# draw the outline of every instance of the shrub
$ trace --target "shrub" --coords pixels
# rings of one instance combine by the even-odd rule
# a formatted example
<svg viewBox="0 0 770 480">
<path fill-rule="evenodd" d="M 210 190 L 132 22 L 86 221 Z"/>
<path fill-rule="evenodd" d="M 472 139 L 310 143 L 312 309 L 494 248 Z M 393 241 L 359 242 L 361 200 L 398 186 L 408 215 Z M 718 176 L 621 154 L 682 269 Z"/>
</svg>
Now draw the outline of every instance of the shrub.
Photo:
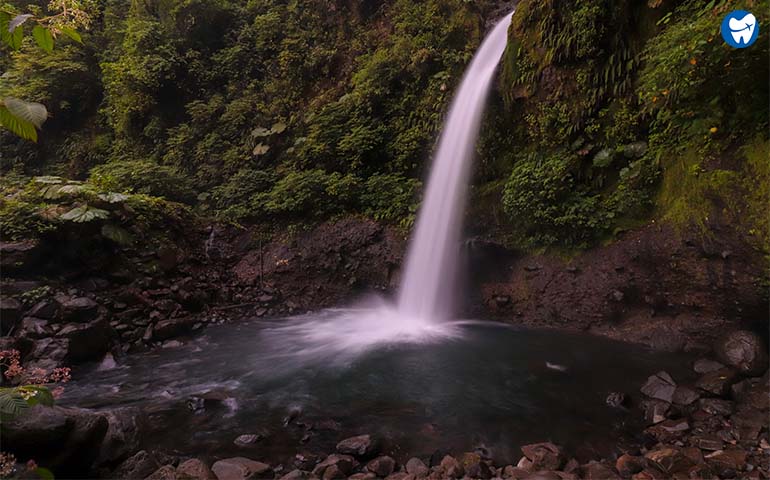
<svg viewBox="0 0 770 480">
<path fill-rule="evenodd" d="M 116 161 L 94 167 L 91 171 L 89 181 L 101 189 L 109 191 L 133 193 L 140 193 L 165 198 L 169 200 L 191 204 L 197 199 L 190 179 L 173 167 L 160 165 L 151 161 L 137 160 L 135 161 Z"/>
</svg>

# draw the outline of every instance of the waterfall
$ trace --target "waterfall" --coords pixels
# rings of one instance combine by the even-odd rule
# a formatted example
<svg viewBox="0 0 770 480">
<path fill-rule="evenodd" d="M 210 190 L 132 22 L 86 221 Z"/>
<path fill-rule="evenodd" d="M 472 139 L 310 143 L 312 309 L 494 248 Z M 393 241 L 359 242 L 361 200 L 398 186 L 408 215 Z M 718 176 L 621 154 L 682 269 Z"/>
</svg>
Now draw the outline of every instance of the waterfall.
<svg viewBox="0 0 770 480">
<path fill-rule="evenodd" d="M 434 159 L 425 197 L 417 218 L 416 229 L 410 244 L 398 301 L 399 314 L 424 321 L 431 321 L 448 317 L 451 313 L 457 266 L 458 247 L 462 225 L 462 219 L 473 156 L 487 97 L 499 62 L 506 47 L 508 28 L 512 13 L 499 21 L 484 40 L 468 68 L 452 103 Z"/>
</svg>

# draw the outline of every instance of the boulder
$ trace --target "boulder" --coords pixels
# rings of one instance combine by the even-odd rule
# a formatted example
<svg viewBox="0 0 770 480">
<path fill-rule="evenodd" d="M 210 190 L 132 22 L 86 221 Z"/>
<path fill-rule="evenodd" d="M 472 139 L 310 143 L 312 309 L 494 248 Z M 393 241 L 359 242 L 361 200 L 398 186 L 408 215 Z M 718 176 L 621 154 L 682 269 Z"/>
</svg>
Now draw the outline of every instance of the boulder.
<svg viewBox="0 0 770 480">
<path fill-rule="evenodd" d="M 646 453 L 645 457 L 650 467 L 656 468 L 671 477 L 675 473 L 685 472 L 694 465 L 692 461 L 681 453 L 678 449 L 670 448 L 663 448 Z"/>
<path fill-rule="evenodd" d="M 87 410 L 70 408 L 37 406 L 12 421 L 1 423 L 0 430 L 3 442 L 3 449 L 14 454 L 19 458 L 34 458 L 39 464 L 51 469 L 59 478 L 87 478 L 91 468 L 99 454 L 100 448 L 108 428 L 108 421 L 104 416 Z"/>
<path fill-rule="evenodd" d="M 698 379 L 696 383 L 696 387 L 706 392 L 719 396 L 725 396 L 730 392 L 730 388 L 737 380 L 737 374 L 734 370 L 727 368 L 713 371 L 705 374 Z"/>
<path fill-rule="evenodd" d="M 648 400 L 641 403 L 644 410 L 644 416 L 647 424 L 656 424 L 666 420 L 670 410 L 671 405 L 669 403 L 659 400 Z"/>
<path fill-rule="evenodd" d="M 17 300 L 6 295 L 0 296 L 0 335 L 5 335 L 14 330 L 19 323 L 21 316 L 22 304 Z"/>
<path fill-rule="evenodd" d="M 176 478 L 179 480 L 217 480 L 217 478 L 209 467 L 204 463 L 201 460 L 193 458 L 181 463 L 176 469 Z"/>
<path fill-rule="evenodd" d="M 18 325 L 17 336 L 29 339 L 39 339 L 52 336 L 54 332 L 53 330 L 48 324 L 48 320 L 31 317 L 25 317 L 22 321 L 20 325 Z"/>
<path fill-rule="evenodd" d="M 581 478 L 588 480 L 620 480 L 620 476 L 612 469 L 605 465 L 595 461 L 591 461 L 581 467 Z"/>
<path fill-rule="evenodd" d="M 191 331 L 195 323 L 195 319 L 191 317 L 186 317 L 182 318 L 176 318 L 159 321 L 152 330 L 152 340 L 157 341 L 162 341 L 185 334 Z"/>
<path fill-rule="evenodd" d="M 367 435 L 360 435 L 344 439 L 337 444 L 336 449 L 339 453 L 358 456 L 367 456 L 376 453 L 376 446 L 375 442 L 370 435 L 366 434 Z"/>
<path fill-rule="evenodd" d="M 57 336 L 67 338 L 69 342 L 67 356 L 67 360 L 73 362 L 81 362 L 99 360 L 110 350 L 112 343 L 113 331 L 109 324 L 106 320 L 98 320 L 85 324 L 79 324 L 73 323 L 65 325 L 57 334 Z"/>
<path fill-rule="evenodd" d="M 44 299 L 35 304 L 27 313 L 28 316 L 49 320 L 56 320 L 59 318 L 60 308 L 59 304 L 49 299 Z"/>
<path fill-rule="evenodd" d="M 338 471 L 348 475 L 358 464 L 358 463 L 352 456 L 348 455 L 332 454 L 327 457 L 314 468 L 312 474 L 318 477 L 323 477 L 326 470 L 334 465 Z"/>
<path fill-rule="evenodd" d="M 211 468 L 218 480 L 246 480 L 266 478 L 273 478 L 272 468 L 269 465 L 243 457 L 235 457 L 216 461 Z"/>
<path fill-rule="evenodd" d="M 735 368 L 743 374 L 750 376 L 758 376 L 763 374 L 768 368 L 768 353 L 763 341 L 759 336 L 752 332 L 744 330 L 739 330 L 730 333 L 718 341 L 715 346 L 715 352 L 720 360 L 727 365 Z"/>
<path fill-rule="evenodd" d="M 395 467 L 395 461 L 392 457 L 386 456 L 380 456 L 368 462 L 366 466 L 367 470 L 375 474 L 379 477 L 386 477 L 394 471 Z M 407 462 L 407 466 L 410 464 Z"/>
<path fill-rule="evenodd" d="M 531 470 L 558 470 L 566 459 L 563 454 L 561 448 L 551 443 L 547 442 L 522 446 L 521 451 L 532 463 Z"/>
<path fill-rule="evenodd" d="M 633 474 L 638 473 L 643 470 L 645 466 L 645 462 L 643 458 L 627 454 L 623 454 L 616 460 L 616 469 L 622 477 L 627 478 Z"/>
<path fill-rule="evenodd" d="M 417 478 L 421 478 L 427 476 L 430 471 L 426 464 L 421 460 L 419 458 L 413 457 L 406 462 L 405 468 L 408 473 L 413 475 Z"/>
<path fill-rule="evenodd" d="M 138 421 L 140 410 L 135 407 L 125 407 L 102 412 L 108 422 L 108 428 L 101 446 L 99 458 L 97 463 L 101 465 L 104 464 L 114 465 L 122 461 L 138 450 L 140 437 Z"/>
<path fill-rule="evenodd" d="M 144 450 L 142 450 L 123 461 L 111 474 L 109 478 L 124 479 L 144 479 L 160 468 L 160 465 L 155 456 Z"/>
<path fill-rule="evenodd" d="M 177 479 L 175 466 L 171 465 L 164 465 L 147 477 L 146 476 L 145 480 L 175 480 Z"/>
<path fill-rule="evenodd" d="M 87 297 L 75 297 L 60 295 L 55 298 L 61 309 L 63 322 L 89 322 L 95 319 L 98 314 L 99 305 L 93 300 Z"/>
<path fill-rule="evenodd" d="M 440 466 L 444 473 L 444 478 L 461 478 L 466 474 L 463 467 L 458 460 L 451 456 L 447 455 L 441 460 Z"/>
<path fill-rule="evenodd" d="M 671 376 L 666 372 L 661 371 L 649 377 L 647 381 L 641 389 L 642 392 L 649 397 L 670 403 L 672 402 L 673 396 L 677 386 Z"/>
</svg>

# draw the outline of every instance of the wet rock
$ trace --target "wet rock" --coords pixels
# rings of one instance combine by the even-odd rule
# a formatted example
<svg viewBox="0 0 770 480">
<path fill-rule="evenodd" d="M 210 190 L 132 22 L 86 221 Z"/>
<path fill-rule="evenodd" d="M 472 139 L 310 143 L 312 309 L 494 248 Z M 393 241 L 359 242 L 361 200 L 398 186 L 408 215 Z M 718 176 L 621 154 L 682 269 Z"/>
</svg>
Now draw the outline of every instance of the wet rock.
<svg viewBox="0 0 770 480">
<path fill-rule="evenodd" d="M 700 398 L 700 394 L 693 389 L 687 387 L 681 386 L 677 386 L 672 397 L 672 402 L 677 405 L 684 406 L 690 405 L 696 401 Z"/>
<path fill-rule="evenodd" d="M 642 392 L 649 397 L 670 403 L 672 402 L 674 392 L 675 392 L 677 385 L 668 373 L 661 371 L 649 377 L 647 381 L 641 389 Z"/>
<path fill-rule="evenodd" d="M 67 359 L 74 362 L 82 362 L 101 359 L 111 348 L 112 329 L 106 320 L 98 320 L 87 324 L 69 324 L 62 328 L 56 335 L 60 337 L 66 337 L 69 341 L 67 355 Z"/>
<path fill-rule="evenodd" d="M 649 400 L 642 403 L 645 414 L 644 413 L 646 424 L 656 424 L 662 422 L 666 419 L 670 409 L 670 404 L 659 400 Z"/>
<path fill-rule="evenodd" d="M 73 297 L 60 295 L 55 298 L 61 309 L 62 315 L 62 319 L 66 322 L 89 322 L 95 319 L 98 313 L 98 309 L 99 305 L 93 300 L 87 297 Z"/>
<path fill-rule="evenodd" d="M 729 416 L 733 413 L 734 406 L 732 401 L 714 398 L 703 398 L 698 402 L 699 408 L 709 414 L 716 415 Z"/>
<path fill-rule="evenodd" d="M 413 475 L 417 478 L 421 478 L 427 476 L 430 470 L 423 461 L 418 458 L 411 458 L 406 462 L 405 469 L 408 473 Z"/>
<path fill-rule="evenodd" d="M 376 453 L 376 443 L 369 434 L 364 435 L 360 435 L 344 439 L 337 444 L 336 449 L 339 453 L 360 456 L 367 456 Z"/>
<path fill-rule="evenodd" d="M 273 478 L 272 468 L 267 464 L 242 457 L 235 457 L 217 461 L 212 465 L 211 469 L 218 480 L 244 480 L 266 478 Z"/>
<path fill-rule="evenodd" d="M 260 434 L 246 434 L 238 436 L 234 441 L 233 444 L 240 446 L 247 446 L 252 445 L 258 442 L 264 438 L 264 436 Z"/>
<path fill-rule="evenodd" d="M 725 367 L 724 365 L 716 361 L 704 358 L 702 358 L 695 361 L 693 369 L 696 373 L 703 374 L 719 370 Z"/>
<path fill-rule="evenodd" d="M 595 461 L 591 461 L 581 467 L 581 477 L 587 480 L 619 480 L 620 477 L 614 470 L 603 464 Z"/>
<path fill-rule="evenodd" d="M 38 339 L 53 336 L 53 329 L 48 326 L 48 322 L 47 320 L 31 317 L 27 317 L 22 320 L 21 325 L 18 325 L 18 330 L 17 335 L 24 338 L 34 339 Z"/>
<path fill-rule="evenodd" d="M 654 467 L 670 476 L 675 473 L 686 472 L 689 468 L 693 466 L 693 462 L 682 454 L 678 449 L 670 448 L 662 448 L 647 453 L 645 457 L 650 467 Z"/>
<path fill-rule="evenodd" d="M 349 474 L 358 463 L 352 456 L 348 455 L 332 454 L 327 457 L 313 469 L 312 474 L 318 477 L 324 477 L 325 471 L 331 467 L 336 467 L 334 471 L 340 471 L 345 475 Z"/>
<path fill-rule="evenodd" d="M 280 480 L 304 480 L 307 478 L 307 474 L 301 470 L 295 469 L 280 477 Z"/>
<path fill-rule="evenodd" d="M 124 407 L 102 412 L 108 423 L 108 428 L 101 445 L 98 463 L 114 465 L 127 458 L 139 448 L 139 421 L 140 409 L 133 407 Z"/>
<path fill-rule="evenodd" d="M 720 360 L 729 366 L 735 367 L 740 372 L 746 375 L 754 376 L 758 376 L 762 374 L 767 370 L 768 364 L 768 356 L 767 349 L 762 339 L 757 335 L 752 332 L 744 330 L 739 330 L 730 333 L 722 339 L 717 342 L 715 346 L 715 352 Z"/>
<path fill-rule="evenodd" d="M 618 408 L 623 407 L 626 403 L 627 399 L 625 394 L 621 392 L 611 392 L 606 398 L 605 403 L 609 406 L 614 408 Z"/>
<path fill-rule="evenodd" d="M 460 478 L 464 476 L 465 472 L 463 467 L 458 460 L 451 456 L 447 455 L 441 460 L 440 466 L 444 473 L 445 478 Z"/>
<path fill-rule="evenodd" d="M 176 475 L 178 480 L 217 480 L 217 478 L 209 467 L 204 463 L 201 460 L 193 458 L 181 463 L 176 469 Z"/>
<path fill-rule="evenodd" d="M 177 479 L 175 466 L 171 465 L 164 465 L 147 477 L 146 476 L 145 480 L 175 480 Z"/>
<path fill-rule="evenodd" d="M 634 474 L 643 470 L 645 466 L 645 462 L 643 458 L 634 456 L 627 454 L 623 454 L 617 459 L 615 467 L 616 469 L 622 477 L 627 478 Z"/>
<path fill-rule="evenodd" d="M 738 449 L 732 449 L 728 450 L 719 450 L 711 453 L 705 456 L 706 461 L 711 468 L 721 477 L 726 477 L 725 473 L 729 471 L 737 472 L 743 469 L 746 463 L 747 455 L 745 451 Z"/>
<path fill-rule="evenodd" d="M 99 454 L 100 447 L 108 428 L 108 422 L 105 417 L 87 410 L 56 407 L 37 406 L 11 421 L 2 423 L 2 435 L 3 449 L 14 454 L 19 458 L 34 458 L 38 463 L 58 472 L 59 477 L 85 478 Z"/>
<path fill-rule="evenodd" d="M 21 319 L 22 304 L 17 300 L 6 295 L 0 296 L 0 335 L 5 335 L 15 329 Z"/>
<path fill-rule="evenodd" d="M 377 478 L 379 478 L 375 474 L 368 472 L 364 472 L 360 473 L 357 473 L 352 475 L 348 477 L 348 480 L 373 480 Z"/>
<path fill-rule="evenodd" d="M 737 381 L 737 374 L 733 369 L 724 368 L 723 369 L 717 370 L 707 373 L 700 377 L 696 383 L 696 387 L 706 392 L 719 396 L 724 396 L 729 393 L 731 385 Z"/>
<path fill-rule="evenodd" d="M 374 459 L 367 463 L 366 467 L 368 471 L 373 473 L 380 477 L 385 477 L 389 475 L 394 471 L 396 463 L 392 457 L 386 456 L 381 456 Z M 408 472 L 409 462 L 407 462 L 407 470 Z"/>
<path fill-rule="evenodd" d="M 162 341 L 185 334 L 191 331 L 196 319 L 189 317 L 184 317 L 159 321 L 154 327 L 152 331 L 152 340 L 157 341 Z"/>
<path fill-rule="evenodd" d="M 110 478 L 123 479 L 144 479 L 160 468 L 160 465 L 155 456 L 144 450 L 142 450 L 127 459 L 120 464 L 116 470 L 111 473 Z"/>
<path fill-rule="evenodd" d="M 532 463 L 532 470 L 555 470 L 559 469 L 565 460 L 564 456 L 560 447 L 549 442 L 521 446 L 521 451 Z"/>
<path fill-rule="evenodd" d="M 60 310 L 59 304 L 49 299 L 45 299 L 40 301 L 31 308 L 27 313 L 28 316 L 49 320 L 53 320 L 58 319 Z"/>
</svg>

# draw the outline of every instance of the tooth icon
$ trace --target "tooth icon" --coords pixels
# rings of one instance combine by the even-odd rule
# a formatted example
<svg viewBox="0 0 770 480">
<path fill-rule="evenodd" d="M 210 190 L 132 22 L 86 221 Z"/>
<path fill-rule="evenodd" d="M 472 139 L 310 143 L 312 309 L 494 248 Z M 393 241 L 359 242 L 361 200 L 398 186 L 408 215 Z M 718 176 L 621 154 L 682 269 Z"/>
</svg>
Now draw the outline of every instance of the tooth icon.
<svg viewBox="0 0 770 480">
<path fill-rule="evenodd" d="M 749 13 L 740 20 L 732 17 L 729 21 L 729 25 L 730 33 L 734 41 L 739 44 L 747 44 L 751 41 L 757 21 L 754 15 Z"/>
</svg>

